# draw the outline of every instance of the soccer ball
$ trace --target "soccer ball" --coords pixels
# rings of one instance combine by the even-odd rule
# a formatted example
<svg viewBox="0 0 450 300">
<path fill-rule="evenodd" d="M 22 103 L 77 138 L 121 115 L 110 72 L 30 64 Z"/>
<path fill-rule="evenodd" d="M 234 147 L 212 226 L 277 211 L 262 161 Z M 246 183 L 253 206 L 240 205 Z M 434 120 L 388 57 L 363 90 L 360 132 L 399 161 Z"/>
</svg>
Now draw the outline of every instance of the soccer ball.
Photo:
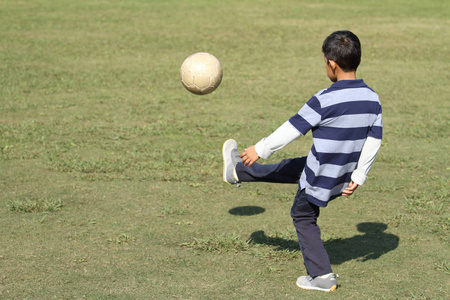
<svg viewBox="0 0 450 300">
<path fill-rule="evenodd" d="M 181 82 L 186 89 L 192 93 L 199 95 L 204 95 L 213 92 L 221 83 L 223 73 L 221 64 L 217 58 L 211 54 L 204 52 L 200 52 L 191 55 L 187 58 L 185 60 L 181 66 L 180 71 Z"/>
</svg>

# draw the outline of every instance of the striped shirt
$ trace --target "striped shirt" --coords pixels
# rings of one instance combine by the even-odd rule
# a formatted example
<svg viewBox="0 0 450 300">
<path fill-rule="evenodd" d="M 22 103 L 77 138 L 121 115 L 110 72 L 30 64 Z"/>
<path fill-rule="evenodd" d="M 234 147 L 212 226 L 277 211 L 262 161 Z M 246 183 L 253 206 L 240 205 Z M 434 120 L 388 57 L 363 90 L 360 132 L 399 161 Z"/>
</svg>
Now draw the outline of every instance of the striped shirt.
<svg viewBox="0 0 450 300">
<path fill-rule="evenodd" d="M 350 182 L 352 173 L 355 169 L 367 136 L 382 140 L 382 115 L 381 105 L 377 94 L 361 80 L 344 80 L 334 83 L 330 88 L 320 91 L 303 106 L 298 113 L 289 119 L 289 123 L 303 136 L 311 129 L 314 143 L 307 157 L 306 165 L 301 175 L 299 183 L 300 189 L 305 189 L 308 201 L 322 207 L 327 206 L 328 202 L 341 195 L 342 191 Z"/>
</svg>

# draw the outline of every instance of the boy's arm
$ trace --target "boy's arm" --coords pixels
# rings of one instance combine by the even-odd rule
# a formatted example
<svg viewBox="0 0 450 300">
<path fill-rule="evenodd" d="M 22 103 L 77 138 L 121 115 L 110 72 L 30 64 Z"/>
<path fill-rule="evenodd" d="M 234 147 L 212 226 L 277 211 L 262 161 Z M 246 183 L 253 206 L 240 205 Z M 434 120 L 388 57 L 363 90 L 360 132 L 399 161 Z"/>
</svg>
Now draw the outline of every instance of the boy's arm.
<svg viewBox="0 0 450 300">
<path fill-rule="evenodd" d="M 377 139 L 369 136 L 366 140 L 361 152 L 360 157 L 358 161 L 356 169 L 353 172 L 351 177 L 352 181 L 359 185 L 363 185 L 367 179 L 367 175 L 370 170 L 372 166 L 379 149 L 381 145 L 381 139 Z"/>
<path fill-rule="evenodd" d="M 367 179 L 367 175 L 370 170 L 372 166 L 379 149 L 381 145 L 381 140 L 369 136 L 366 141 L 361 152 L 359 160 L 358 159 L 357 167 L 352 174 L 351 178 L 352 180 L 347 188 L 343 190 L 342 195 L 345 196 L 350 196 L 356 189 L 359 185 L 363 185 Z"/>
<path fill-rule="evenodd" d="M 270 135 L 268 137 L 264 138 L 255 145 L 248 148 L 241 154 L 242 162 L 245 166 L 249 165 L 250 166 L 260 158 L 266 159 L 270 157 L 274 152 L 284 147 L 302 135 L 289 121 L 287 121 L 282 125 Z"/>
</svg>

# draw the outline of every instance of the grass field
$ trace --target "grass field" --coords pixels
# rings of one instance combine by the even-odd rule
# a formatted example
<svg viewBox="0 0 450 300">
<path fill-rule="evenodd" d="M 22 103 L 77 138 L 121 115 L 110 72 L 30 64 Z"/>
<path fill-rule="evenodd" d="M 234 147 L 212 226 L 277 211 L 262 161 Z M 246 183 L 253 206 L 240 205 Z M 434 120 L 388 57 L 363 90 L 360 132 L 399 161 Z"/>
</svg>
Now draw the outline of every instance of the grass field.
<svg viewBox="0 0 450 300">
<path fill-rule="evenodd" d="M 218 1 L 196 0 L 187 1 L 49 0 L 30 1 L 0 0 L 0 233 L 0 299 L 325 299 L 448 299 L 450 290 L 449 203 L 449 74 L 450 8 L 448 2 L 436 0 L 360 1 Z M 236 138 L 242 150 L 267 135 L 290 117 L 318 90 L 329 86 L 320 47 L 327 34 L 341 29 L 353 30 L 362 41 L 363 59 L 357 74 L 379 94 L 383 105 L 384 141 L 367 183 L 350 198 L 335 200 L 321 212 L 320 225 L 334 271 L 340 275 L 338 290 L 332 294 L 304 291 L 295 286 L 296 277 L 306 274 L 289 213 L 296 190 L 295 185 L 247 184 L 238 189 L 222 182 L 221 144 L 228 138 Z M 179 68 L 186 56 L 201 51 L 213 53 L 223 64 L 224 78 L 218 90 L 207 96 L 190 95 L 179 82 Z M 307 154 L 313 140 L 309 134 L 276 153 L 268 162 Z"/>
</svg>

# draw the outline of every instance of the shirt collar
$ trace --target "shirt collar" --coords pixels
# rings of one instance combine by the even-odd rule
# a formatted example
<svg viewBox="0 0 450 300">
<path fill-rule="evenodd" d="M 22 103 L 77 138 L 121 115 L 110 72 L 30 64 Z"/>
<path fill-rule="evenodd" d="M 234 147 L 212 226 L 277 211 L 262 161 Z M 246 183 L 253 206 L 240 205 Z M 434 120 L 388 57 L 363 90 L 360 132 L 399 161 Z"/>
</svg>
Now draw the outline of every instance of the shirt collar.
<svg viewBox="0 0 450 300">
<path fill-rule="evenodd" d="M 364 83 L 363 79 L 357 79 L 355 80 L 341 80 L 336 82 L 332 84 L 330 88 L 336 88 L 340 89 L 345 88 L 351 88 L 366 87 L 368 86 Z"/>
</svg>

